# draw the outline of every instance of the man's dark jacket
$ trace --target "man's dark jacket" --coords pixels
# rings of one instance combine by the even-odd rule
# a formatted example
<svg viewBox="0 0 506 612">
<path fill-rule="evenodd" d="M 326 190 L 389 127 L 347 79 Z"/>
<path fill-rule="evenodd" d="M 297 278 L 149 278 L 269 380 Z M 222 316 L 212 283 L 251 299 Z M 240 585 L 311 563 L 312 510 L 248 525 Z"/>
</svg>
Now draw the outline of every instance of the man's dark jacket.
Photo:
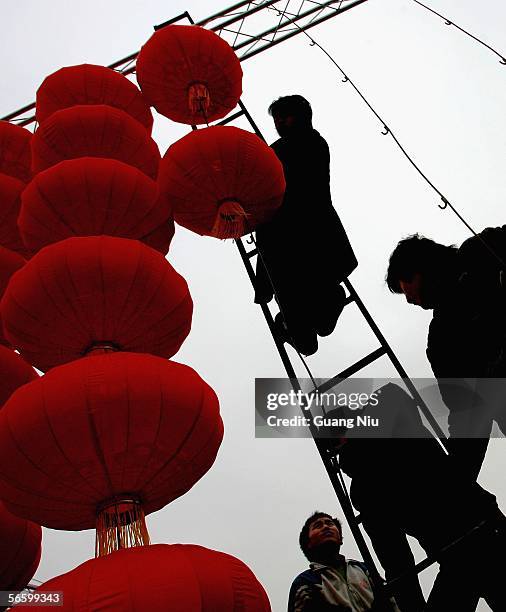
<svg viewBox="0 0 506 612">
<path fill-rule="evenodd" d="M 342 281 L 356 268 L 357 262 L 343 226 L 332 204 L 330 190 L 330 178 L 329 171 L 330 157 L 328 145 L 318 132 L 311 128 L 297 130 L 273 143 L 272 147 L 283 165 L 287 187 L 283 203 L 270 221 L 257 229 L 256 238 L 258 247 L 262 253 L 272 279 L 281 294 L 298 282 L 305 291 L 313 283 Z M 256 302 L 270 301 L 273 295 L 266 271 L 259 257 L 257 265 Z"/>
<path fill-rule="evenodd" d="M 434 311 L 428 334 L 427 353 L 434 374 L 438 379 L 442 397 L 449 410 L 450 451 L 471 477 L 476 478 L 485 454 L 493 419 L 497 421 L 503 430 L 506 422 L 506 394 L 502 412 L 497 412 L 497 402 L 492 398 L 499 393 L 498 382 L 484 389 L 483 382 L 477 387 L 475 382 L 461 383 L 459 379 L 454 382 L 443 379 L 506 378 L 506 275 L 500 271 L 506 268 L 506 226 L 494 228 L 488 228 L 464 242 L 455 254 L 455 273 L 447 288 L 445 299 Z M 463 439 L 479 432 L 484 437 L 470 440 Z"/>
</svg>

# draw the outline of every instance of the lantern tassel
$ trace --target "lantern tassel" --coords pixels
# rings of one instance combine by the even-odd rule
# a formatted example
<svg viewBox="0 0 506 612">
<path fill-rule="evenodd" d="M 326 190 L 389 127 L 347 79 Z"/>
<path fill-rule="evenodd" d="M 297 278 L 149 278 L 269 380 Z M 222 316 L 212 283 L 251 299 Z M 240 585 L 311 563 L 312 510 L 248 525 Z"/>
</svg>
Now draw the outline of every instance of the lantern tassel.
<svg viewBox="0 0 506 612">
<path fill-rule="evenodd" d="M 206 120 L 208 113 L 211 102 L 210 93 L 208 87 L 202 83 L 193 83 L 188 90 L 188 102 L 191 113 L 196 114 L 202 114 Z"/>
<path fill-rule="evenodd" d="M 246 225 L 247 214 L 239 202 L 232 200 L 227 200 L 222 202 L 217 212 L 215 222 L 211 231 L 212 236 L 223 239 L 231 238 L 236 239 L 242 236 L 247 232 Z"/>
<path fill-rule="evenodd" d="M 150 540 L 146 525 L 144 512 L 139 500 L 122 500 L 110 502 L 101 507 L 97 515 L 96 532 L 95 557 L 105 556 L 116 550 L 138 546 L 150 545 Z"/>
</svg>

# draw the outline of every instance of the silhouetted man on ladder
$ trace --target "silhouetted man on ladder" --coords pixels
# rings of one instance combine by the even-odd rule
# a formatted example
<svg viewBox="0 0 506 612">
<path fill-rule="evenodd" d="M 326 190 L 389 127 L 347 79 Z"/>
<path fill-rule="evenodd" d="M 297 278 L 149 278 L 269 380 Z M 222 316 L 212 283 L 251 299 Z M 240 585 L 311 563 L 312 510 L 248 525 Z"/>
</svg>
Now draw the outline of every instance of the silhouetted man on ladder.
<svg viewBox="0 0 506 612">
<path fill-rule="evenodd" d="M 506 434 L 506 384 L 502 381 L 506 376 L 506 279 L 504 270 L 506 253 L 506 226 L 496 228 L 488 228 L 478 235 L 468 239 L 458 248 L 439 244 L 429 239 L 415 235 L 400 241 L 391 255 L 386 280 L 391 292 L 405 294 L 407 302 L 433 311 L 433 318 L 430 324 L 427 345 L 427 356 L 438 382 L 442 398 L 449 410 L 449 451 L 463 473 L 473 480 L 477 478 L 485 455 L 493 423 L 497 422 L 502 432 Z"/>
<path fill-rule="evenodd" d="M 332 333 L 345 302 L 345 291 L 339 284 L 357 267 L 357 261 L 340 220 L 332 204 L 330 190 L 330 155 L 327 143 L 312 126 L 312 110 L 308 101 L 299 94 L 278 98 L 268 107 L 280 138 L 271 146 L 283 165 L 287 187 L 283 203 L 270 221 L 257 229 L 256 240 L 258 252 L 255 303 L 269 302 L 273 296 L 273 284 L 280 311 L 275 320 L 279 335 L 304 355 L 316 353 L 318 346 L 317 335 L 326 336 Z"/>
</svg>

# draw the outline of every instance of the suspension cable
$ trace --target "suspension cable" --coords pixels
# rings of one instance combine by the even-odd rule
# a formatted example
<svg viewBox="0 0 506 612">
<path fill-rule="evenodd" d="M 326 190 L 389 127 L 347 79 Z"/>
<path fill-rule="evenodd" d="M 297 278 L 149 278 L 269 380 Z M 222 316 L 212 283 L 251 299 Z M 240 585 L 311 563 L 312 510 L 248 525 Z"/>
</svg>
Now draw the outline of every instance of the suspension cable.
<svg viewBox="0 0 506 612">
<path fill-rule="evenodd" d="M 307 37 L 310 42 L 310 46 L 316 46 L 322 51 L 339 71 L 343 77 L 342 82 L 349 83 L 369 109 L 383 126 L 382 135 L 390 135 L 397 146 L 404 156 L 428 185 L 437 193 L 442 201 L 438 206 L 441 210 L 450 209 L 467 229 L 480 241 L 485 248 L 500 264 L 506 271 L 506 263 L 500 255 L 494 250 L 489 245 L 474 229 L 444 194 L 428 177 L 414 160 L 386 122 L 375 109 L 362 92 L 349 77 L 342 67 L 338 63 L 332 55 L 306 31 L 296 23 L 292 24 L 297 28 Z M 267 9 L 280 13 L 274 6 Z"/>
<path fill-rule="evenodd" d="M 449 26 L 453 26 L 466 35 L 486 48 L 499 57 L 501 65 L 506 65 L 506 58 L 500 53 L 491 46 L 479 38 L 449 19 L 428 6 L 427 6 L 418 0 L 412 0 L 417 4 L 427 10 L 444 20 L 445 24 Z"/>
</svg>

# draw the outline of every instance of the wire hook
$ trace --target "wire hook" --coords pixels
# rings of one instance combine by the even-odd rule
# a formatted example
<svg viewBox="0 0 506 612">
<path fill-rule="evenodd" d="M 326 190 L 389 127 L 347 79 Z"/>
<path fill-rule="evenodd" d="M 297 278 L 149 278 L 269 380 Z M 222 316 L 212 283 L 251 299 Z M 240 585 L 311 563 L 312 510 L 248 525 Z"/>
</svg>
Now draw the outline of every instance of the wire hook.
<svg viewBox="0 0 506 612">
<path fill-rule="evenodd" d="M 501 56 L 500 63 L 500 64 L 505 65 L 506 65 L 506 58 L 502 57 Z"/>
<path fill-rule="evenodd" d="M 349 79 L 345 74 L 344 77 L 342 80 L 343 83 L 345 83 L 349 81 Z"/>
<path fill-rule="evenodd" d="M 254 244 L 254 240 L 252 234 L 250 234 L 250 236 L 244 241 L 249 245 Z"/>
<path fill-rule="evenodd" d="M 315 46 L 316 44 L 316 42 L 312 39 L 311 38 L 310 46 Z"/>
<path fill-rule="evenodd" d="M 383 125 L 384 129 L 381 133 L 383 135 L 388 135 L 390 131 L 388 127 L 385 124 L 384 126 Z"/>
<path fill-rule="evenodd" d="M 451 21 L 447 20 L 445 20 L 445 25 L 451 26 L 452 25 L 454 24 Z"/>
<path fill-rule="evenodd" d="M 447 199 L 443 196 L 441 196 L 441 200 L 443 201 L 443 204 L 438 204 L 438 206 L 441 210 L 445 210 L 447 207 L 449 203 Z"/>
</svg>

